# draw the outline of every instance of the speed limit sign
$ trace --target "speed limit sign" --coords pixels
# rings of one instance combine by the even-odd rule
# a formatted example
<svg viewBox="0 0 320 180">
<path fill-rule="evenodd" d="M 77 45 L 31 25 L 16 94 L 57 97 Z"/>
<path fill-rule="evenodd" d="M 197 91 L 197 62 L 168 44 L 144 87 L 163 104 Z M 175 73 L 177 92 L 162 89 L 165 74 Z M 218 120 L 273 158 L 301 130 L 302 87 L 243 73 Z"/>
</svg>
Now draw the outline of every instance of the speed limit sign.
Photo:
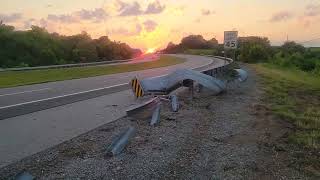
<svg viewBox="0 0 320 180">
<path fill-rule="evenodd" d="M 224 34 L 224 48 L 227 49 L 236 49 L 237 47 L 238 31 L 225 31 Z"/>
</svg>

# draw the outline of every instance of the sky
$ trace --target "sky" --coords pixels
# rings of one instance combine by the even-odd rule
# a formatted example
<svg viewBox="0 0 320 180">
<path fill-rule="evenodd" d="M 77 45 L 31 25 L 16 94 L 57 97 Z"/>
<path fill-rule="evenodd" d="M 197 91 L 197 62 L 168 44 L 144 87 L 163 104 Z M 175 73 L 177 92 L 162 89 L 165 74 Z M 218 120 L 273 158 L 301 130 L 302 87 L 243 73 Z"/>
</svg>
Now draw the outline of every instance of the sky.
<svg viewBox="0 0 320 180">
<path fill-rule="evenodd" d="M 215 38 L 222 44 L 224 31 L 233 30 L 239 31 L 239 36 L 263 36 L 268 37 L 273 45 L 279 45 L 288 39 L 293 40 L 308 46 L 320 46 L 320 0 L 0 0 L 0 19 L 6 24 L 15 26 L 19 30 L 27 30 L 33 25 L 44 27 L 50 32 L 56 32 L 65 35 L 71 35 L 78 34 L 85 30 L 93 38 L 97 38 L 101 36 L 109 36 L 110 39 L 128 43 L 130 46 L 144 50 L 153 48 L 158 49 L 164 48 L 170 42 L 179 43 L 182 37 L 193 34 L 201 34 L 207 39 Z"/>
</svg>

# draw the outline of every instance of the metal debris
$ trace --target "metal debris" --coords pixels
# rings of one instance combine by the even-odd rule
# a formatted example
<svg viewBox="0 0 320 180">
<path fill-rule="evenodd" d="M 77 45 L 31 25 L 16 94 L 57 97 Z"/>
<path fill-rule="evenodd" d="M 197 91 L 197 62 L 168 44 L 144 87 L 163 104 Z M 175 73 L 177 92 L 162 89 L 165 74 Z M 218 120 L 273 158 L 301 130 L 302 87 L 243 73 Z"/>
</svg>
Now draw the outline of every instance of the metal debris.
<svg viewBox="0 0 320 180">
<path fill-rule="evenodd" d="M 186 69 L 179 69 L 181 70 L 177 70 L 172 73 L 165 76 L 158 77 L 152 78 L 147 78 L 140 81 L 141 86 L 142 86 L 145 93 L 150 94 L 168 94 L 174 90 L 182 86 L 182 82 L 187 80 L 191 80 L 197 83 L 202 85 L 204 87 L 209 89 L 215 93 L 213 94 L 217 94 L 224 90 L 225 90 L 226 87 L 224 82 L 209 75 L 203 74 L 203 73 L 192 70 Z"/>
<path fill-rule="evenodd" d="M 238 80 L 241 82 L 243 82 L 247 80 L 248 76 L 247 72 L 245 70 L 241 69 L 235 69 L 235 70 L 238 74 Z"/>
<path fill-rule="evenodd" d="M 153 126 L 159 123 L 160 121 L 160 117 L 161 103 L 160 103 L 156 106 L 158 107 L 154 110 L 151 120 L 150 125 Z"/>
<path fill-rule="evenodd" d="M 14 179 L 15 180 L 35 180 L 35 177 L 33 176 L 29 173 L 25 171 L 23 172 L 22 172 L 17 175 L 16 176 Z"/>
<path fill-rule="evenodd" d="M 112 143 L 107 149 L 107 155 L 111 156 L 115 156 L 121 153 L 122 151 L 129 142 L 129 141 L 136 133 L 136 129 L 133 127 L 129 127 L 129 128 L 120 134 Z"/>
<path fill-rule="evenodd" d="M 179 110 L 179 106 L 178 97 L 175 95 L 171 95 L 170 98 L 172 111 L 175 112 L 177 112 Z"/>
</svg>

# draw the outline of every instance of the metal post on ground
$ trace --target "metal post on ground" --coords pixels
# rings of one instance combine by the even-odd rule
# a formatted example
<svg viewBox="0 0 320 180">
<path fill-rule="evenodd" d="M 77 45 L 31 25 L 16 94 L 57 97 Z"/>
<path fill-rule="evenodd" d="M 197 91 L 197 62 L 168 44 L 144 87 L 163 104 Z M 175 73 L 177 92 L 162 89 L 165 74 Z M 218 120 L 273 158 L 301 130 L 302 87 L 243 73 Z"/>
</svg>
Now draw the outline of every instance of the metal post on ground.
<svg viewBox="0 0 320 180">
<path fill-rule="evenodd" d="M 225 65 L 227 60 L 226 55 L 226 49 L 224 49 L 224 65 Z"/>
<path fill-rule="evenodd" d="M 171 104 L 171 108 L 173 112 L 178 112 L 179 108 L 179 103 L 177 95 L 171 95 L 170 98 Z"/>
<path fill-rule="evenodd" d="M 116 138 L 114 140 L 111 145 L 107 148 L 107 155 L 110 156 L 114 156 L 120 154 L 121 152 L 129 142 L 129 141 L 136 133 L 136 129 L 134 127 L 130 127 L 124 131 Z"/>
<path fill-rule="evenodd" d="M 196 93 L 201 93 L 203 88 L 204 87 L 200 84 L 198 84 L 197 87 L 196 91 L 198 92 Z"/>
<path fill-rule="evenodd" d="M 160 119 L 161 104 L 162 103 L 159 103 L 153 113 L 152 116 L 150 124 L 152 126 L 154 126 L 159 123 Z"/>
<path fill-rule="evenodd" d="M 190 96 L 190 100 L 193 100 L 194 96 L 194 83 L 191 79 L 189 86 Z"/>
</svg>

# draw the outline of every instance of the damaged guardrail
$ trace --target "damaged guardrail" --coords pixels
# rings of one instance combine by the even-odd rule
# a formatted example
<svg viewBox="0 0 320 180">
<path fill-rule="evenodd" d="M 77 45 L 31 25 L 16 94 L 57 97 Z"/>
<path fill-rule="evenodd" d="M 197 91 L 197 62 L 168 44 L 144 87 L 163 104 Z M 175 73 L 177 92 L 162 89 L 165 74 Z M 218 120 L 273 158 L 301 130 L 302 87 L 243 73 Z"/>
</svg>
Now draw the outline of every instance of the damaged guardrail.
<svg viewBox="0 0 320 180">
<path fill-rule="evenodd" d="M 230 70 L 230 65 L 233 61 L 232 59 L 218 58 L 226 60 L 224 65 L 216 67 L 203 68 L 200 72 L 194 70 L 184 69 L 180 69 L 175 71 L 170 74 L 163 76 L 139 80 L 136 76 L 131 82 L 131 87 L 136 98 L 141 98 L 145 96 L 149 96 L 152 98 L 147 101 L 129 108 L 126 112 L 128 116 L 141 119 L 146 119 L 150 118 L 150 125 L 154 126 L 160 122 L 160 117 L 162 101 L 169 102 L 171 106 L 171 110 L 174 112 L 178 112 L 179 108 L 179 104 L 177 94 L 169 95 L 175 90 L 181 87 L 189 87 L 191 100 L 194 92 L 194 82 L 196 82 L 199 88 L 200 93 L 202 88 L 206 88 L 215 95 L 216 95 L 226 90 L 228 80 L 219 79 L 219 76 Z M 122 151 L 132 135 L 129 128 L 126 133 L 122 133 L 120 138 L 116 139 L 108 148 L 109 154 L 117 155 Z M 247 72 L 241 69 L 231 69 L 236 74 L 233 79 L 243 83 L 248 77 Z"/>
<path fill-rule="evenodd" d="M 227 80 L 219 79 L 219 76 L 230 70 L 230 65 L 233 61 L 232 59 L 221 57 L 215 57 L 225 60 L 225 64 L 221 65 L 217 67 L 210 67 L 204 68 L 199 72 L 194 70 L 184 69 L 180 69 L 175 71 L 170 74 L 163 76 L 148 78 L 140 80 L 136 76 L 131 82 L 132 90 L 137 99 L 144 96 L 152 96 L 161 97 L 160 99 L 166 99 L 171 102 L 171 107 L 174 112 L 177 112 L 179 108 L 179 104 L 175 95 L 167 96 L 172 92 L 177 89 L 181 87 L 189 87 L 191 92 L 190 97 L 193 98 L 194 90 L 194 82 L 196 82 L 198 86 L 198 93 L 204 88 L 209 89 L 212 94 L 216 95 L 226 90 L 227 83 L 231 81 Z M 159 106 L 159 99 L 156 98 L 140 106 L 131 108 L 132 109 L 127 110 L 127 115 L 130 116 L 139 112 L 155 110 L 155 108 L 147 110 L 146 105 L 150 105 Z M 232 78 L 241 82 L 245 81 L 248 77 L 247 72 L 241 69 L 232 69 L 236 75 Z M 158 103 L 151 103 L 156 100 Z M 157 109 L 156 111 L 161 111 Z"/>
<path fill-rule="evenodd" d="M 145 92 L 144 95 L 155 95 L 168 94 L 174 90 L 182 86 L 183 86 L 183 81 L 187 80 L 196 82 L 207 88 L 211 90 L 216 94 L 217 94 L 223 91 L 226 87 L 224 83 L 220 80 L 208 75 L 193 70 L 185 69 L 179 69 L 181 70 L 177 70 L 170 74 L 165 76 L 153 78 L 149 78 L 141 80 L 140 83 L 142 87 L 143 92 Z"/>
</svg>

